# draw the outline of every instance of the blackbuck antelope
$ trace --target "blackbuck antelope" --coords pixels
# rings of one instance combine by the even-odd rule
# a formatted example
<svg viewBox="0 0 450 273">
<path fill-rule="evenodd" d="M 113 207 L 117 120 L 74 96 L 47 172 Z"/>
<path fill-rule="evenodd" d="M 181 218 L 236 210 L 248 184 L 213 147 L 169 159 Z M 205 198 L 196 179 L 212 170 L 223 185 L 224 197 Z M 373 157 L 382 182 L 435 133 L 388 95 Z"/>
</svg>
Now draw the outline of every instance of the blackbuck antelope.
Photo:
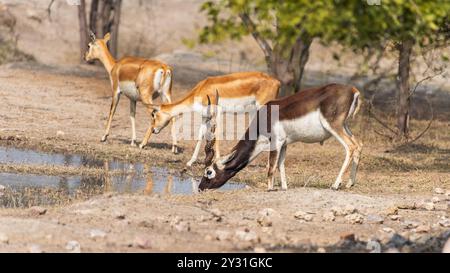
<svg viewBox="0 0 450 273">
<path fill-rule="evenodd" d="M 122 92 L 130 101 L 130 117 L 132 129 L 132 136 L 131 145 L 136 146 L 136 132 L 135 123 L 136 107 L 137 101 L 141 101 L 145 105 L 152 104 L 153 100 L 161 96 L 162 101 L 169 103 L 173 100 L 171 99 L 172 79 L 172 69 L 167 65 L 159 61 L 132 57 L 126 57 L 116 61 L 109 51 L 107 45 L 110 38 L 110 33 L 106 34 L 103 39 L 97 39 L 91 31 L 91 41 L 89 45 L 89 49 L 85 56 L 85 61 L 92 61 L 97 59 L 103 64 L 109 75 L 112 87 L 112 100 L 108 120 L 106 126 L 106 132 L 100 141 L 105 142 L 110 133 L 111 124 Z M 172 128 L 172 136 L 173 140 L 172 151 L 177 154 L 177 138 Z M 148 108 L 149 113 L 154 109 Z M 147 130 L 151 132 L 151 127 Z"/>
<path fill-rule="evenodd" d="M 322 143 L 333 135 L 344 147 L 346 154 L 344 163 L 332 188 L 338 190 L 344 176 L 353 161 L 348 187 L 354 186 L 356 174 L 362 150 L 362 144 L 350 131 L 347 122 L 358 113 L 361 105 L 361 94 L 355 87 L 336 84 L 332 84 L 321 87 L 304 90 L 294 95 L 270 102 L 258 111 L 257 115 L 252 121 L 244 137 L 237 143 L 229 154 L 214 160 L 214 137 L 208 140 L 205 150 L 207 154 L 205 162 L 205 173 L 199 186 L 200 190 L 219 188 L 257 157 L 262 151 L 269 151 L 268 174 L 268 190 L 274 190 L 274 172 L 279 168 L 281 179 L 281 188 L 287 191 L 287 183 L 285 169 L 285 160 L 287 145 L 295 142 L 314 143 Z M 210 126 L 211 130 L 215 131 L 215 126 Z M 276 115 L 273 111 L 278 111 Z"/>
<path fill-rule="evenodd" d="M 153 105 L 154 109 L 152 114 L 153 120 L 153 133 L 158 134 L 173 118 L 178 116 L 183 113 L 195 112 L 204 115 L 206 109 L 208 105 L 207 100 L 207 95 L 214 99 L 216 90 L 220 90 L 220 100 L 219 105 L 223 112 L 237 112 L 254 107 L 257 109 L 278 96 L 280 85 L 279 81 L 261 72 L 242 72 L 222 76 L 210 77 L 198 83 L 190 93 L 178 102 L 170 104 L 163 104 L 159 106 Z M 206 132 L 206 126 L 205 119 L 203 119 L 199 131 L 198 141 L 191 159 L 186 165 L 190 167 L 197 159 L 200 150 L 201 144 Z M 216 143 L 216 156 L 220 156 L 218 141 Z M 144 146 L 151 135 L 146 135 L 142 144 Z"/>
</svg>

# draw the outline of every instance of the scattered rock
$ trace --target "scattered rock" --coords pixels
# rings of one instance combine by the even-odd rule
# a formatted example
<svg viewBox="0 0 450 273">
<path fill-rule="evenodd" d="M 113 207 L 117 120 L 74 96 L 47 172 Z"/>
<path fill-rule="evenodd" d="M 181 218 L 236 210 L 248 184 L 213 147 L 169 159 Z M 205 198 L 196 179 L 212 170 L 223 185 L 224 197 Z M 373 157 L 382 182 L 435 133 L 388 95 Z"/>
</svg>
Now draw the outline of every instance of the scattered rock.
<svg viewBox="0 0 450 273">
<path fill-rule="evenodd" d="M 258 243 L 260 240 L 259 236 L 254 232 L 252 231 L 245 231 L 239 230 L 235 232 L 235 234 L 236 238 L 242 241 L 250 242 L 254 243 Z"/>
<path fill-rule="evenodd" d="M 434 191 L 434 193 L 439 194 L 443 194 L 446 192 L 441 188 L 435 188 Z"/>
<path fill-rule="evenodd" d="M 187 232 L 191 230 L 189 222 L 182 221 L 179 217 L 175 217 L 170 223 L 170 225 L 171 227 L 179 232 Z"/>
<path fill-rule="evenodd" d="M 440 226 L 444 227 L 445 228 L 450 228 L 450 219 L 446 218 L 447 217 L 442 217 L 440 221 L 438 222 Z"/>
<path fill-rule="evenodd" d="M 138 227 L 145 228 L 153 228 L 154 226 L 153 224 L 147 221 L 142 221 L 138 223 Z"/>
<path fill-rule="evenodd" d="M 364 221 L 364 216 L 358 213 L 352 213 L 354 214 L 347 215 L 345 218 L 348 223 L 353 224 L 362 224 Z"/>
<path fill-rule="evenodd" d="M 381 253 L 381 245 L 378 241 L 374 240 L 369 240 L 366 247 L 367 250 L 371 252 L 369 253 Z"/>
<path fill-rule="evenodd" d="M 45 215 L 47 213 L 47 209 L 43 207 L 37 206 L 35 206 L 30 208 L 30 214 L 33 216 L 38 216 Z"/>
<path fill-rule="evenodd" d="M 273 224 L 274 219 L 279 216 L 278 212 L 270 208 L 268 208 L 261 210 L 258 214 L 260 215 L 257 220 L 257 221 L 261 226 L 266 227 L 271 227 Z"/>
<path fill-rule="evenodd" d="M 208 211 L 212 214 L 214 220 L 218 222 L 222 221 L 223 217 L 224 217 L 224 213 L 221 210 L 217 209 L 212 209 Z"/>
<path fill-rule="evenodd" d="M 400 251 L 396 248 L 390 248 L 384 253 L 392 253 L 390 254 L 395 253 L 400 253 Z"/>
<path fill-rule="evenodd" d="M 418 222 L 410 221 L 406 221 L 403 223 L 403 227 L 406 229 L 414 229 L 418 227 L 419 225 L 419 223 Z"/>
<path fill-rule="evenodd" d="M 57 131 L 56 135 L 58 136 L 56 137 L 61 137 L 65 136 L 65 132 L 61 131 Z"/>
<path fill-rule="evenodd" d="M 7 235 L 3 233 L 0 233 L 0 244 L 7 244 L 9 243 L 9 239 Z"/>
<path fill-rule="evenodd" d="M 354 206 L 350 205 L 346 205 L 344 209 L 344 211 L 345 215 L 349 215 L 357 213 L 358 211 Z"/>
<path fill-rule="evenodd" d="M 395 233 L 391 238 L 388 243 L 388 245 L 390 245 L 396 248 L 399 248 L 405 245 L 408 241 L 407 239 L 399 234 Z"/>
<path fill-rule="evenodd" d="M 389 227 L 385 227 L 381 229 L 383 230 L 382 231 L 386 233 L 395 233 L 395 230 Z"/>
<path fill-rule="evenodd" d="M 297 211 L 294 216 L 297 219 L 302 220 L 306 222 L 311 222 L 313 220 L 313 216 L 310 214 L 306 212 L 301 211 Z"/>
<path fill-rule="evenodd" d="M 345 214 L 344 210 L 340 207 L 333 207 L 332 206 L 331 211 L 335 216 L 345 216 Z"/>
<path fill-rule="evenodd" d="M 431 200 L 434 204 L 439 203 L 441 201 L 439 197 L 433 197 Z"/>
<path fill-rule="evenodd" d="M 140 235 L 135 237 L 133 244 L 134 246 L 143 249 L 150 249 L 151 247 L 151 243 L 150 239 L 144 236 Z"/>
<path fill-rule="evenodd" d="M 397 215 L 398 213 L 399 208 L 396 206 L 392 206 L 385 210 L 385 214 L 388 216 Z"/>
<path fill-rule="evenodd" d="M 260 247 L 256 247 L 255 249 L 254 247 L 254 252 L 257 253 L 267 253 L 267 250 L 264 248 Z"/>
<path fill-rule="evenodd" d="M 383 224 L 384 222 L 384 218 L 378 215 L 368 215 L 366 219 L 367 222 L 371 224 Z"/>
<path fill-rule="evenodd" d="M 333 212 L 328 212 L 324 213 L 322 217 L 324 221 L 331 222 L 335 221 L 335 216 Z"/>
<path fill-rule="evenodd" d="M 43 253 L 43 251 L 40 246 L 41 245 L 33 244 L 31 245 L 30 245 L 28 249 L 29 251 L 29 253 Z"/>
<path fill-rule="evenodd" d="M 102 239 L 106 237 L 107 233 L 99 229 L 94 229 L 90 230 L 90 238 L 95 239 Z"/>
<path fill-rule="evenodd" d="M 420 225 L 414 229 L 414 232 L 419 233 L 429 233 L 431 230 L 431 226 L 429 225 L 423 224 L 425 225 Z"/>
<path fill-rule="evenodd" d="M 450 238 L 449 238 L 444 246 L 442 253 L 450 253 Z"/>
<path fill-rule="evenodd" d="M 217 230 L 215 234 L 215 236 L 216 240 L 221 241 L 225 241 L 230 239 L 230 232 L 222 230 Z"/>
<path fill-rule="evenodd" d="M 420 208 L 424 209 L 428 211 L 432 211 L 435 210 L 435 204 L 432 202 L 420 202 L 416 205 Z"/>
<path fill-rule="evenodd" d="M 213 241 L 214 240 L 213 236 L 209 235 L 211 234 L 206 234 L 208 235 L 205 235 L 204 239 L 207 241 Z"/>
<path fill-rule="evenodd" d="M 79 242 L 77 241 L 69 241 L 66 245 L 65 249 L 71 253 L 81 253 L 81 246 Z"/>
<path fill-rule="evenodd" d="M 327 252 L 325 248 L 321 247 L 317 249 L 317 253 L 326 253 Z"/>
<path fill-rule="evenodd" d="M 0 185 L 0 192 L 2 192 L 6 190 L 6 187 L 2 185 Z"/>
<path fill-rule="evenodd" d="M 395 215 L 391 215 L 390 218 L 391 220 L 396 221 L 400 220 L 401 218 L 401 216 L 397 214 Z"/>
</svg>

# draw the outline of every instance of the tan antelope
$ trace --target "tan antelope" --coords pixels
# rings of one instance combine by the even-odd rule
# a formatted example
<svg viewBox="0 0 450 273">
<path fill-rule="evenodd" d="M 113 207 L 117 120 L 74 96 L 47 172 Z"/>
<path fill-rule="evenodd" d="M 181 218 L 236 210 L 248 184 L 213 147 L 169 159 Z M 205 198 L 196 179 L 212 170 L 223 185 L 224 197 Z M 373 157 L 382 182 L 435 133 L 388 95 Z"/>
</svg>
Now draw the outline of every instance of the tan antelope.
<svg viewBox="0 0 450 273">
<path fill-rule="evenodd" d="M 261 72 L 242 72 L 232 74 L 207 78 L 196 85 L 187 96 L 175 103 L 163 104 L 159 106 L 153 105 L 154 109 L 152 113 L 153 121 L 153 133 L 157 134 L 174 118 L 185 112 L 191 112 L 204 113 L 208 105 L 207 95 L 214 99 L 216 90 L 220 90 L 220 105 L 223 112 L 238 112 L 249 107 L 254 107 L 258 108 L 277 97 L 280 89 L 280 82 L 277 80 Z M 191 159 L 187 164 L 190 168 L 197 159 L 200 149 L 202 141 L 206 132 L 206 124 L 204 119 L 199 129 L 198 141 Z M 146 135 L 142 144 L 144 146 L 151 135 Z M 216 145 L 217 156 L 220 156 L 218 141 Z"/>
<path fill-rule="evenodd" d="M 103 64 L 109 75 L 112 87 L 112 100 L 108 120 L 106 126 L 106 132 L 100 141 L 105 142 L 109 136 L 112 120 L 117 108 L 121 94 L 123 94 L 130 99 L 130 117 L 132 129 L 132 136 L 131 145 L 136 146 L 136 129 L 135 125 L 136 105 L 139 100 L 145 105 L 152 104 L 154 99 L 161 96 L 163 102 L 171 103 L 172 81 L 172 69 L 167 65 L 159 61 L 132 57 L 126 57 L 116 61 L 109 51 L 107 45 L 110 38 L 110 33 L 106 34 L 103 39 L 97 39 L 91 31 L 91 41 L 89 45 L 89 49 L 85 56 L 85 61 L 92 61 L 97 59 Z M 177 154 L 177 140 L 173 129 L 172 136 L 173 140 L 172 151 Z M 148 108 L 149 113 L 153 108 Z M 151 132 L 151 127 L 147 130 Z"/>
<path fill-rule="evenodd" d="M 344 163 L 332 188 L 336 190 L 340 187 L 343 177 L 353 161 L 348 187 L 349 188 L 355 184 L 357 168 L 359 163 L 363 145 L 351 132 L 347 124 L 349 120 L 357 114 L 361 105 L 361 94 L 355 87 L 337 84 L 331 84 L 322 87 L 309 89 L 299 92 L 294 95 L 267 103 L 267 108 L 261 108 L 251 123 L 244 137 L 237 143 L 229 154 L 214 160 L 214 138 L 210 139 L 205 148 L 207 155 L 205 162 L 205 172 L 199 186 L 200 190 L 219 188 L 256 158 L 262 151 L 269 151 L 268 174 L 268 190 L 274 190 L 274 174 L 277 168 L 280 172 L 282 190 L 287 190 L 287 183 L 285 169 L 285 160 L 287 145 L 297 142 L 312 143 L 322 143 L 333 135 L 344 147 L 346 154 Z M 272 111 L 278 111 L 278 117 L 272 120 L 273 115 Z M 215 126 L 211 126 L 211 130 L 215 131 Z"/>
</svg>

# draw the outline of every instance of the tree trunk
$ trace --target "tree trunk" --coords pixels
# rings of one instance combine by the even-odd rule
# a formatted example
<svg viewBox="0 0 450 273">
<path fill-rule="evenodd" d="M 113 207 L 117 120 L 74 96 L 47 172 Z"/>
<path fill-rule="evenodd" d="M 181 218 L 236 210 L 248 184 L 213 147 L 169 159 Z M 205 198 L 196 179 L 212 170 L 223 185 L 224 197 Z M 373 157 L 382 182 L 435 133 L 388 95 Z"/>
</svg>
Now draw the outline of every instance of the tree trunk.
<svg viewBox="0 0 450 273">
<path fill-rule="evenodd" d="M 120 20 L 121 8 L 122 0 L 116 0 L 114 1 L 113 10 L 113 16 L 112 23 L 110 31 L 112 37 L 110 43 L 110 50 L 112 55 L 116 58 L 117 58 L 118 50 L 118 42 L 119 32 Z"/>
<path fill-rule="evenodd" d="M 301 90 L 301 85 L 304 74 L 305 66 L 309 59 L 309 52 L 312 41 L 311 39 L 299 38 L 288 55 L 275 49 L 271 57 L 267 61 L 268 69 L 271 75 L 277 78 L 282 84 L 280 95 L 281 97 L 293 94 Z"/>
<path fill-rule="evenodd" d="M 88 38 L 87 23 L 85 6 L 85 0 L 81 0 L 79 5 L 78 8 L 79 26 L 80 38 L 80 61 L 84 63 L 84 57 L 87 51 L 88 47 Z"/>
<path fill-rule="evenodd" d="M 107 33 L 111 33 L 111 40 L 109 46 L 111 53 L 114 57 L 117 57 L 118 45 L 118 40 L 120 21 L 121 8 L 122 0 L 92 0 L 91 4 L 90 19 L 89 23 L 90 25 L 90 29 L 99 37 L 104 37 Z"/>
<path fill-rule="evenodd" d="M 414 40 L 410 39 L 406 39 L 401 42 L 398 48 L 399 52 L 399 65 L 398 69 L 397 90 L 397 127 L 399 134 L 399 138 L 407 138 L 409 134 L 410 110 L 410 106 L 411 102 L 410 97 L 410 85 L 409 81 L 410 73 L 410 66 L 412 50 L 414 44 Z"/>
<path fill-rule="evenodd" d="M 91 5 L 89 20 L 89 22 L 90 30 L 96 34 L 100 35 L 101 34 L 96 32 L 98 32 L 97 26 L 98 10 L 99 4 L 99 0 L 92 0 Z"/>
</svg>

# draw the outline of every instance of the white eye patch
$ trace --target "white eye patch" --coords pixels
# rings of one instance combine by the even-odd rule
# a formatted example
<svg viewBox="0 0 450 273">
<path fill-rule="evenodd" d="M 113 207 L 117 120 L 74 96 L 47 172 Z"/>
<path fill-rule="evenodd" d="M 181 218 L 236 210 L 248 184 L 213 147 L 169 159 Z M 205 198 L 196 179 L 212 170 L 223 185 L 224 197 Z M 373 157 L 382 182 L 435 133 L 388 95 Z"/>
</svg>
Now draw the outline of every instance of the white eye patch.
<svg viewBox="0 0 450 273">
<path fill-rule="evenodd" d="M 216 172 L 212 167 L 208 167 L 205 171 L 205 175 L 204 176 L 209 179 L 212 179 L 216 177 Z"/>
</svg>

